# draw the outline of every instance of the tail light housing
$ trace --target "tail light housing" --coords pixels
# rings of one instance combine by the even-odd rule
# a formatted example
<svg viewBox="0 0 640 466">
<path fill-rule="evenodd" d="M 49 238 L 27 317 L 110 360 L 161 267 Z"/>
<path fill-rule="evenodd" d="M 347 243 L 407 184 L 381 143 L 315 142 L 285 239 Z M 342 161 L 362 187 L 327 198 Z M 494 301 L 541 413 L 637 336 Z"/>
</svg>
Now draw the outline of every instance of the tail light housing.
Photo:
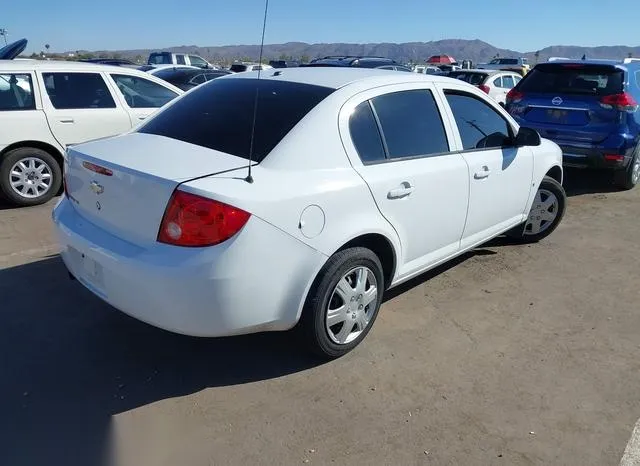
<svg viewBox="0 0 640 466">
<path fill-rule="evenodd" d="M 509 103 L 517 103 L 521 101 L 524 97 L 524 93 L 518 91 L 514 88 L 513 88 L 507 93 L 506 98 L 506 102 Z"/>
<path fill-rule="evenodd" d="M 490 90 L 490 88 L 486 85 L 479 85 L 478 88 L 487 94 L 489 94 Z"/>
<path fill-rule="evenodd" d="M 178 190 L 175 190 L 168 203 L 158 233 L 157 241 L 163 243 L 179 246 L 190 247 L 199 247 L 210 246 L 224 242 L 240 231 L 250 218 L 250 214 L 238 208 L 210 199 L 197 195 Z"/>
<path fill-rule="evenodd" d="M 634 112 L 638 110 L 638 104 L 636 100 L 630 94 L 625 92 L 625 93 L 616 94 L 604 96 L 600 99 L 600 104 L 603 108 L 610 109 L 615 109 L 621 111 Z"/>
</svg>

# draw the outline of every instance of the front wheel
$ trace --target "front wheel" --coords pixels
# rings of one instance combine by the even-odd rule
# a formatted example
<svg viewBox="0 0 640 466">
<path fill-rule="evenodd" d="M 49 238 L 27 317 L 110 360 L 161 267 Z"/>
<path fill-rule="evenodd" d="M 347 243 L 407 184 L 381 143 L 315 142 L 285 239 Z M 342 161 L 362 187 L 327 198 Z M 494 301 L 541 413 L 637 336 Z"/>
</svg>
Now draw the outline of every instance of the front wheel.
<svg viewBox="0 0 640 466">
<path fill-rule="evenodd" d="M 47 152 L 37 148 L 29 147 L 22 147 L 7 152 L 0 162 L 0 190 L 8 200 L 19 206 L 30 206 L 42 204 L 48 201 L 59 191 L 62 180 L 62 171 L 60 166 L 53 156 Z"/>
<path fill-rule="evenodd" d="M 313 352 L 325 358 L 337 358 L 351 351 L 366 337 L 376 318 L 381 305 L 384 288 L 384 280 L 381 263 L 377 256 L 368 248 L 355 247 L 337 252 L 327 262 L 315 280 L 305 303 L 300 323 L 303 336 Z"/>
<path fill-rule="evenodd" d="M 526 243 L 538 242 L 549 235 L 556 229 L 563 217 L 566 206 L 566 194 L 561 184 L 551 177 L 545 176 L 542 181 L 537 191 L 526 222 L 507 233 L 508 236 L 521 242 Z"/>
</svg>

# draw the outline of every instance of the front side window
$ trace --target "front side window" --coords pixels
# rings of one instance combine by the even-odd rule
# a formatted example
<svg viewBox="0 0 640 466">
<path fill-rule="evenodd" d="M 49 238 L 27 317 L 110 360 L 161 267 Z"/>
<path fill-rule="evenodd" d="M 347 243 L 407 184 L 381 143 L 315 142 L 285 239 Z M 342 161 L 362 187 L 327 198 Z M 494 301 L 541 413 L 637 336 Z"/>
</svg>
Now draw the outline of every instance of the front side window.
<svg viewBox="0 0 640 466">
<path fill-rule="evenodd" d="M 349 124 L 349 128 L 352 140 L 361 160 L 365 164 L 386 159 L 385 151 L 377 124 L 369 101 L 365 101 L 357 106 L 350 117 Z"/>
<path fill-rule="evenodd" d="M 31 75 L 27 74 L 0 74 L 0 111 L 15 110 L 31 110 L 35 109 L 35 103 L 33 95 L 33 87 Z"/>
<path fill-rule="evenodd" d="M 59 109 L 96 109 L 115 108 L 116 105 L 102 76 L 98 73 L 79 73 L 58 72 L 54 73 L 43 73 L 43 77 L 47 93 L 54 108 Z"/>
<path fill-rule="evenodd" d="M 281 140 L 317 105 L 335 90 L 320 86 L 282 81 L 249 79 L 216 79 L 206 85 L 198 86 L 148 122 L 138 130 L 142 133 L 153 134 L 183 141 L 247 159 L 249 158 L 253 127 L 254 131 L 252 159 L 257 162 L 262 161 Z"/>
<path fill-rule="evenodd" d="M 479 99 L 469 94 L 447 91 L 446 97 L 456 122 L 462 141 L 464 150 L 468 150 L 497 147 L 504 147 L 511 139 L 511 132 L 507 121 L 495 110 L 491 106 Z"/>
<path fill-rule="evenodd" d="M 185 65 L 186 63 L 185 56 L 180 54 L 177 54 L 176 57 L 176 63 L 180 65 Z"/>
<path fill-rule="evenodd" d="M 198 56 L 193 55 L 189 55 L 189 59 L 192 66 L 194 66 L 202 68 L 207 68 L 208 64 L 205 60 Z"/>
<path fill-rule="evenodd" d="M 449 151 L 448 141 L 438 109 L 432 94 L 429 90 L 412 90 L 386 94 L 373 98 L 371 102 L 380 122 L 383 137 L 387 147 L 389 158 L 397 158 L 438 154 Z"/>
<path fill-rule="evenodd" d="M 159 108 L 175 98 L 178 94 L 152 81 L 140 77 L 116 74 L 111 75 L 124 98 L 130 108 Z"/>
</svg>

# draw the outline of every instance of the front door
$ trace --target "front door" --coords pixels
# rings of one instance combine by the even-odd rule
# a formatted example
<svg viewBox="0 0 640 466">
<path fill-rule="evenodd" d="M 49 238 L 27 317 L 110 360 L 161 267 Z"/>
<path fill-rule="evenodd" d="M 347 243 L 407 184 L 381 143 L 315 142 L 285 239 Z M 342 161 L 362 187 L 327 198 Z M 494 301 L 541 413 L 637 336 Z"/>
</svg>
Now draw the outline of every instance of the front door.
<svg viewBox="0 0 640 466">
<path fill-rule="evenodd" d="M 533 180 L 533 150 L 528 147 L 516 147 L 512 144 L 514 131 L 505 117 L 485 100 L 453 87 L 449 89 L 444 89 L 446 100 L 454 117 L 459 133 L 462 154 L 469 168 L 469 209 L 461 247 L 466 248 L 479 243 L 523 222 L 527 216 L 525 210 L 529 198 Z"/>
<path fill-rule="evenodd" d="M 43 104 L 49 125 L 55 137 L 62 145 L 75 144 L 94 139 L 115 135 L 127 131 L 131 128 L 131 122 L 127 113 L 122 107 L 118 106 L 101 73 L 97 72 L 62 72 L 39 72 L 40 88 L 45 90 L 43 94 Z"/>
<path fill-rule="evenodd" d="M 448 134 L 439 112 L 432 90 L 423 84 L 414 86 L 391 86 L 383 91 L 375 90 L 357 97 L 350 110 L 343 108 L 343 112 L 353 111 L 347 122 L 341 124 L 343 140 L 355 168 L 368 185 L 379 210 L 395 229 L 400 239 L 402 251 L 398 263 L 398 280 L 405 279 L 457 252 L 464 227 L 468 198 L 468 170 L 462 155 L 450 152 Z"/>
</svg>

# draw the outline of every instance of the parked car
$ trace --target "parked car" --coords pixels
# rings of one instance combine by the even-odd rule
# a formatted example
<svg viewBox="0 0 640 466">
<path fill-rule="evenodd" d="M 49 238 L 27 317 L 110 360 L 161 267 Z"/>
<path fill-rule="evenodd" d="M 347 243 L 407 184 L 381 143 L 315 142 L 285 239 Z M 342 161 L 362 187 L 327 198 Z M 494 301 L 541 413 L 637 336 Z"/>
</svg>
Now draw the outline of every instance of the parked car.
<svg viewBox="0 0 640 466">
<path fill-rule="evenodd" d="M 507 109 L 519 123 L 536 128 L 543 136 L 558 143 L 564 153 L 564 164 L 568 166 L 597 168 L 613 171 L 615 185 L 622 189 L 632 189 L 640 180 L 640 114 L 638 110 L 640 99 L 640 61 L 625 58 L 625 61 L 561 60 L 536 65 L 507 96 Z"/>
<path fill-rule="evenodd" d="M 162 80 L 132 69 L 77 62 L 0 60 L 0 152 L 0 193 L 14 204 L 24 206 L 44 203 L 59 191 L 62 180 L 63 155 L 66 146 L 128 131 L 163 105 L 182 93 L 180 89 Z"/>
<path fill-rule="evenodd" d="M 501 104 L 505 105 L 507 92 L 512 89 L 522 78 L 519 74 L 513 72 L 488 70 L 460 70 L 458 71 L 453 71 L 448 74 L 449 77 L 461 80 L 469 83 L 477 87 Z"/>
<path fill-rule="evenodd" d="M 413 71 L 410 68 L 390 59 L 381 57 L 353 56 L 330 56 L 313 60 L 308 64 L 301 66 L 308 67 L 346 67 L 367 68 L 371 68 L 409 72 Z"/>
<path fill-rule="evenodd" d="M 185 91 L 187 91 L 199 85 L 216 78 L 227 75 L 232 74 L 231 72 L 219 70 L 209 70 L 182 68 L 164 68 L 154 73 L 154 75 Z"/>
<path fill-rule="evenodd" d="M 292 60 L 271 60 L 268 64 L 274 68 L 289 68 L 298 67 L 300 66 L 300 62 Z"/>
<path fill-rule="evenodd" d="M 482 63 L 477 66 L 478 69 L 483 69 L 506 70 L 516 72 L 522 76 L 528 73 L 530 69 L 527 58 L 523 57 L 519 57 L 517 58 L 496 58 L 492 60 L 488 63 Z"/>
<path fill-rule="evenodd" d="M 417 65 L 413 67 L 413 72 L 421 74 L 434 74 L 439 75 L 444 73 L 441 69 L 436 66 L 430 65 Z"/>
<path fill-rule="evenodd" d="M 261 75 L 244 73 L 215 80 L 182 96 L 131 133 L 71 147 L 67 153 L 66 193 L 53 211 L 64 262 L 73 277 L 103 300 L 133 317 L 173 332 L 209 337 L 298 328 L 315 351 L 328 358 L 343 355 L 364 340 L 378 314 L 384 291 L 506 232 L 523 242 L 538 241 L 553 232 L 565 210 L 560 148 L 530 129 L 518 126 L 502 107 L 472 85 L 447 78 L 377 70 L 300 68 Z"/>
<path fill-rule="evenodd" d="M 274 68 L 270 65 L 255 63 L 249 63 L 245 62 L 243 63 L 236 63 L 232 64 L 229 70 L 234 73 L 238 73 L 250 71 L 266 70 Z"/>
<path fill-rule="evenodd" d="M 149 56 L 147 64 L 150 65 L 185 65 L 192 66 L 204 69 L 217 69 L 217 68 L 198 55 L 181 53 L 161 52 L 152 52 Z"/>
<path fill-rule="evenodd" d="M 81 62 L 107 65 L 127 67 L 128 68 L 139 69 L 140 65 L 126 59 L 106 58 L 92 58 L 90 59 L 84 59 L 78 60 Z"/>
</svg>

